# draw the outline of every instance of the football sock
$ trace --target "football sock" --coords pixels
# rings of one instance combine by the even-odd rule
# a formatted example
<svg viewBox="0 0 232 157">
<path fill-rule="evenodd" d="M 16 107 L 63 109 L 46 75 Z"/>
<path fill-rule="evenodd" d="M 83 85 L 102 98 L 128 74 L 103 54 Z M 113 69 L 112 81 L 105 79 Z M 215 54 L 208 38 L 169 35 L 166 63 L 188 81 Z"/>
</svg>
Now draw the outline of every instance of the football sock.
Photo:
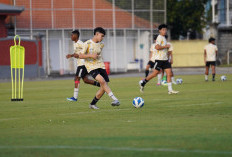
<svg viewBox="0 0 232 157">
<path fill-rule="evenodd" d="M 142 84 L 140 85 L 145 86 L 145 85 L 148 81 L 149 80 L 144 79 Z"/>
<path fill-rule="evenodd" d="M 76 100 L 78 96 L 78 94 L 79 89 L 78 88 L 74 88 L 74 96 L 73 96 Z"/>
<path fill-rule="evenodd" d="M 157 79 L 158 77 L 158 82 L 156 83 L 161 84 L 162 74 L 158 74 Z"/>
<path fill-rule="evenodd" d="M 147 77 L 149 73 L 149 70 L 146 70 L 145 73 L 145 77 Z"/>
<path fill-rule="evenodd" d="M 208 80 L 208 75 L 205 75 L 205 80 Z"/>
<path fill-rule="evenodd" d="M 172 91 L 173 90 L 172 87 L 172 83 L 170 82 L 166 84 L 168 85 L 168 91 Z"/>
<path fill-rule="evenodd" d="M 94 81 L 94 85 L 100 87 L 100 83 L 96 81 Z"/>
<path fill-rule="evenodd" d="M 212 74 L 212 78 L 215 79 L 215 74 Z"/>
<path fill-rule="evenodd" d="M 175 78 L 173 77 L 171 77 L 172 82 L 175 82 Z"/>
<path fill-rule="evenodd" d="M 110 96 L 108 97 L 110 97 L 114 100 L 118 100 L 111 91 L 108 95 Z"/>
<path fill-rule="evenodd" d="M 96 98 L 96 95 L 90 104 L 93 105 L 95 105 L 97 103 L 99 99 Z"/>
</svg>

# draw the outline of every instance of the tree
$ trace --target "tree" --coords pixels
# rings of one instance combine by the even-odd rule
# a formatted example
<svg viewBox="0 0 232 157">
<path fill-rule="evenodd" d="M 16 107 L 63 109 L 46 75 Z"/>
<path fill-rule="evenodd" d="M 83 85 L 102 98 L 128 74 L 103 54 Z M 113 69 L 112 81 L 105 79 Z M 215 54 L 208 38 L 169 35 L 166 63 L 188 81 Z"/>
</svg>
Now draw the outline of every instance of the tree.
<svg viewBox="0 0 232 157">
<path fill-rule="evenodd" d="M 167 23 L 169 26 L 171 30 L 171 38 L 174 39 L 179 39 L 180 34 L 181 35 L 185 37 L 186 37 L 188 32 L 190 33 L 190 39 L 195 39 L 197 36 L 197 34 L 202 34 L 202 30 L 205 26 L 206 25 L 205 6 L 208 0 L 167 0 Z"/>
</svg>

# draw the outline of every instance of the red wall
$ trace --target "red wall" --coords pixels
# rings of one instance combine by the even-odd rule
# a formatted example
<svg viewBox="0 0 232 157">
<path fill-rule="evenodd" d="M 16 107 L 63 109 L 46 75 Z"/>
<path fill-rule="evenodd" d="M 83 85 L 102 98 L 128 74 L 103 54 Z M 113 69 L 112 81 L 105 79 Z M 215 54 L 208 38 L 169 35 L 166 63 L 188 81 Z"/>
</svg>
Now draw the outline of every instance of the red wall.
<svg viewBox="0 0 232 157">
<path fill-rule="evenodd" d="M 34 41 L 22 41 L 21 39 L 21 44 L 19 44 L 25 48 L 25 65 L 36 64 L 38 59 L 39 61 L 39 66 L 42 66 L 42 43 L 38 44 L 41 48 L 37 48 L 37 46 L 36 42 Z M 10 40 L 4 40 L 0 41 L 0 65 L 9 65 L 10 67 L 10 47 L 14 45 L 14 44 L 13 40 L 8 39 Z M 37 57 L 37 51 L 39 51 L 39 60 Z"/>
</svg>

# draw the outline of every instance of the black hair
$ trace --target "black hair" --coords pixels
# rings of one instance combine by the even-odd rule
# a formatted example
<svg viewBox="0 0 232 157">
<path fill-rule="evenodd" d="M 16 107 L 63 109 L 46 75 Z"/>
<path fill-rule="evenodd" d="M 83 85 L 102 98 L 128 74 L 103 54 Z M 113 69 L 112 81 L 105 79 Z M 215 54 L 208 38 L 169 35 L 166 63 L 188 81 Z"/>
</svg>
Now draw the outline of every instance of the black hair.
<svg viewBox="0 0 232 157">
<path fill-rule="evenodd" d="M 80 33 L 79 30 L 75 30 L 71 33 L 74 34 L 76 34 L 79 38 Z"/>
<path fill-rule="evenodd" d="M 165 35 L 166 41 L 168 39 L 168 35 Z"/>
<path fill-rule="evenodd" d="M 104 34 L 105 35 L 106 34 L 105 30 L 101 27 L 96 27 L 94 30 L 94 35 L 98 32 Z"/>
<path fill-rule="evenodd" d="M 163 28 L 167 28 L 167 25 L 166 24 L 163 24 L 159 25 L 158 29 L 161 30 Z"/>
<path fill-rule="evenodd" d="M 153 36 L 153 40 L 156 40 L 158 36 L 158 34 L 154 34 Z"/>
<path fill-rule="evenodd" d="M 211 42 L 216 40 L 214 39 L 216 38 L 210 37 L 208 41 L 209 41 L 210 44 Z"/>
</svg>

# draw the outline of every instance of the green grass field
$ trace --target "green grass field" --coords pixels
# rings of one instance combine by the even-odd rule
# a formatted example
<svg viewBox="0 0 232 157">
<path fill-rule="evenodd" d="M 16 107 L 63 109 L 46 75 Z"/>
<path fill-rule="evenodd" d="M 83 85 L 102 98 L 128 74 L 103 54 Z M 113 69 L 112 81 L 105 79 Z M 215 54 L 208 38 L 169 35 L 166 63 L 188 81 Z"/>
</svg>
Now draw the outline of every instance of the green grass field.
<svg viewBox="0 0 232 157">
<path fill-rule="evenodd" d="M 114 107 L 110 106 L 111 100 L 106 94 L 98 103 L 100 110 L 91 110 L 87 107 L 99 88 L 88 85 L 81 84 L 78 102 L 67 102 L 65 98 L 73 95 L 73 81 L 69 80 L 29 81 L 24 83 L 24 102 L 11 102 L 11 82 L 6 82 L 0 83 L 0 157 L 6 157 L 10 156 L 25 157 L 29 156 L 38 157 L 46 157 L 50 156 L 61 157 L 84 156 L 119 157 L 123 156 L 130 157 L 134 156 L 184 157 L 184 156 L 191 157 L 195 156 L 200 157 L 221 157 L 232 156 L 232 79 L 232 75 L 227 75 L 228 80 L 224 82 L 219 81 L 219 74 L 216 82 L 204 82 L 204 75 L 191 75 L 187 76 L 180 76 L 185 82 L 181 85 L 176 85 L 172 88 L 181 92 L 177 95 L 167 95 L 167 87 L 155 87 L 156 80 L 152 80 L 147 84 L 144 95 L 139 92 L 138 82 L 140 78 L 111 78 L 110 87 L 121 102 L 121 107 Z M 141 96 L 145 101 L 144 107 L 140 109 L 133 108 L 132 103 L 133 97 Z"/>
</svg>

